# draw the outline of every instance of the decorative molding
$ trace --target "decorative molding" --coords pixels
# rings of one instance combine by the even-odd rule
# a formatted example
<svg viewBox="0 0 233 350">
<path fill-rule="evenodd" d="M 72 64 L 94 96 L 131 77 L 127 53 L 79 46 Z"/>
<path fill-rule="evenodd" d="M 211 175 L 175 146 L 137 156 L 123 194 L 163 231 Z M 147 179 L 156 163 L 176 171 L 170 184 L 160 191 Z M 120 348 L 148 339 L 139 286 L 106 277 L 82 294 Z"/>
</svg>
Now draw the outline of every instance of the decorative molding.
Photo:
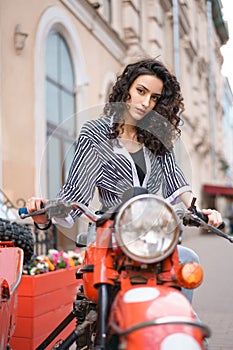
<svg viewBox="0 0 233 350">
<path fill-rule="evenodd" d="M 183 37 L 183 46 L 190 59 L 191 62 L 193 59 L 194 56 L 195 58 L 197 53 L 190 39 L 190 37 L 185 34 Z"/>
<path fill-rule="evenodd" d="M 161 5 L 165 12 L 171 11 L 172 13 L 172 0 L 160 0 Z"/>
<path fill-rule="evenodd" d="M 193 142 L 194 150 L 200 154 L 205 156 L 210 152 L 211 148 L 211 144 L 209 138 L 207 137 L 208 133 L 206 129 L 202 127 L 202 128 L 198 126 L 194 132 L 193 135 Z"/>
<path fill-rule="evenodd" d="M 26 39 L 28 36 L 28 34 L 22 31 L 21 26 L 20 24 L 17 24 L 15 28 L 14 35 L 14 46 L 17 54 L 20 54 L 24 48 L 25 46 Z"/>
<path fill-rule="evenodd" d="M 122 40 L 119 37 L 116 32 L 112 30 L 107 23 L 99 14 L 88 1 L 84 0 L 60 0 L 74 15 L 101 43 L 118 61 L 123 61 L 125 57 L 126 47 Z"/>
<path fill-rule="evenodd" d="M 198 72 L 199 77 L 203 77 L 203 76 L 207 77 L 208 75 L 209 66 L 205 58 L 204 57 L 199 55 L 198 57 L 197 64 L 198 69 L 197 74 Z"/>
<path fill-rule="evenodd" d="M 186 5 L 181 3 L 179 7 L 179 14 L 180 28 L 180 32 L 181 38 L 184 35 L 189 35 L 190 31 L 190 24 L 188 16 L 187 6 Z"/>
</svg>

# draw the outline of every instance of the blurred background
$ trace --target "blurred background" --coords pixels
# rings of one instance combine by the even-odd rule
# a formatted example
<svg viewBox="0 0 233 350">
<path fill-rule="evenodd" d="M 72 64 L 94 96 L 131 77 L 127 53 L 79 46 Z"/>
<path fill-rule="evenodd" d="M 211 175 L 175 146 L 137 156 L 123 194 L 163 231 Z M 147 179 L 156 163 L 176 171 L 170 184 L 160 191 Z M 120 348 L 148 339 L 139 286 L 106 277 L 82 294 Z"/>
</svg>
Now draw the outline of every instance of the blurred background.
<svg viewBox="0 0 233 350">
<path fill-rule="evenodd" d="M 1 217 L 13 218 L 19 206 L 23 206 L 23 201 L 32 196 L 41 196 L 45 198 L 54 198 L 65 180 L 74 152 L 75 144 L 80 128 L 85 120 L 99 117 L 110 90 L 118 75 L 126 64 L 146 56 L 158 57 L 175 73 L 181 86 L 185 104 L 181 139 L 176 146 L 176 156 L 193 188 L 201 207 L 216 208 L 222 212 L 229 231 L 233 213 L 233 136 L 232 81 L 224 56 L 229 57 L 228 44 L 230 43 L 227 16 L 230 11 L 222 6 L 230 1 L 210 0 L 71 0 L 0 0 L 0 165 Z M 85 219 L 79 219 L 74 233 L 57 234 L 54 227 L 52 233 L 37 233 L 37 247 L 43 242 L 45 250 L 52 247 L 67 249 L 73 246 L 77 232 L 85 230 L 87 224 Z"/>
</svg>

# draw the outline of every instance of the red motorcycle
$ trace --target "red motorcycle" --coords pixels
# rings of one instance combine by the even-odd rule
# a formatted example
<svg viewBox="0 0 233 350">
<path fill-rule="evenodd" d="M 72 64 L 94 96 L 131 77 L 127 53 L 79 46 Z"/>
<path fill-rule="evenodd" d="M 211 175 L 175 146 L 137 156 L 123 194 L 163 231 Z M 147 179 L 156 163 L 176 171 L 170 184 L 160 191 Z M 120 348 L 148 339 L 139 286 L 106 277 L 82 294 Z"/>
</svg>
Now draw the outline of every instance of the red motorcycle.
<svg viewBox="0 0 233 350">
<path fill-rule="evenodd" d="M 181 291 L 181 287 L 194 289 L 201 284 L 203 273 L 201 266 L 195 263 L 180 264 L 178 256 L 177 245 L 181 243 L 182 233 L 182 224 L 193 226 L 204 226 L 216 233 L 228 239 L 232 242 L 232 238 L 206 223 L 197 211 L 194 204 L 187 210 L 180 210 L 176 211 L 159 196 L 143 193 L 131 198 L 126 196 L 124 202 L 118 207 L 103 214 L 93 212 L 80 202 L 49 201 L 39 213 L 46 213 L 48 219 L 55 217 L 65 218 L 71 209 L 80 209 L 96 226 L 96 239 L 86 246 L 84 261 L 76 274 L 77 279 L 82 279 L 82 285 L 74 303 L 73 311 L 39 346 L 37 350 L 45 349 L 73 318 L 77 318 L 77 325 L 73 332 L 65 339 L 56 344 L 55 349 L 68 349 L 75 341 L 78 350 L 85 349 L 116 349 L 135 350 L 139 349 L 170 350 L 200 350 L 205 348 L 204 339 L 210 336 L 209 328 L 197 320 L 191 305 Z M 20 212 L 21 218 L 39 214 L 38 212 L 27 214 Z"/>
</svg>

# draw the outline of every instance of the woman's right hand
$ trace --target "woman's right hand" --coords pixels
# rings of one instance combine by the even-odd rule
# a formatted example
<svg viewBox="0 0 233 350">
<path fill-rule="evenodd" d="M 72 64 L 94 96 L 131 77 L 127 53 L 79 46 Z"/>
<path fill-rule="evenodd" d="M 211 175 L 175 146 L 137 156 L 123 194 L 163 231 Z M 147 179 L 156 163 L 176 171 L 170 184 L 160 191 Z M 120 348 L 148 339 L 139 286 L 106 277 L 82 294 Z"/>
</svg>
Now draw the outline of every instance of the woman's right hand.
<svg viewBox="0 0 233 350">
<path fill-rule="evenodd" d="M 31 213 L 41 209 L 46 203 L 46 200 L 41 198 L 32 197 L 27 200 L 26 206 L 28 213 Z M 48 219 L 47 219 L 45 214 L 42 214 L 38 215 L 32 216 L 32 218 L 36 224 L 46 224 L 48 223 Z"/>
</svg>

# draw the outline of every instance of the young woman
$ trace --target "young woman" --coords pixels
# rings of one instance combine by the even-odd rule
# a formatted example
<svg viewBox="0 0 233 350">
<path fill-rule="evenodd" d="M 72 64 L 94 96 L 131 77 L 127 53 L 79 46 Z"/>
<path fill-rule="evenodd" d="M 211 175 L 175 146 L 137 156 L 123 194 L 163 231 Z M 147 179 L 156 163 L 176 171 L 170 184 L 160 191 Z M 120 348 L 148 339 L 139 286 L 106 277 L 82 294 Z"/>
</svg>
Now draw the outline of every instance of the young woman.
<svg viewBox="0 0 233 350">
<path fill-rule="evenodd" d="M 86 122 L 82 128 L 77 143 L 76 150 L 66 183 L 60 191 L 57 197 L 71 201 L 78 201 L 88 204 L 93 197 L 95 188 L 98 188 L 100 202 L 103 210 L 110 208 L 120 203 L 123 195 L 126 190 L 135 186 L 145 187 L 149 193 L 157 194 L 161 193 L 166 200 L 172 204 L 181 201 L 189 208 L 193 196 L 191 188 L 186 181 L 183 173 L 175 161 L 173 150 L 173 144 L 176 138 L 181 133 L 179 126 L 181 121 L 180 114 L 184 109 L 183 101 L 179 84 L 176 79 L 162 63 L 155 59 L 143 59 L 143 60 L 127 65 L 122 74 L 118 77 L 106 104 L 101 118 Z M 198 261 L 197 255 L 191 250 L 179 245 L 180 260 L 184 262 L 189 261 Z M 220 213 L 215 210 L 202 210 L 208 217 L 210 225 L 218 226 L 223 222 Z M 70 212 L 65 220 L 56 219 L 62 226 L 72 226 L 76 218 L 82 214 L 79 210 Z M 38 198 L 30 198 L 27 204 L 28 213 L 39 209 L 45 200 Z M 38 224 L 46 224 L 46 216 L 33 216 L 34 221 Z M 186 291 L 186 295 L 192 302 L 192 291 Z"/>
</svg>

